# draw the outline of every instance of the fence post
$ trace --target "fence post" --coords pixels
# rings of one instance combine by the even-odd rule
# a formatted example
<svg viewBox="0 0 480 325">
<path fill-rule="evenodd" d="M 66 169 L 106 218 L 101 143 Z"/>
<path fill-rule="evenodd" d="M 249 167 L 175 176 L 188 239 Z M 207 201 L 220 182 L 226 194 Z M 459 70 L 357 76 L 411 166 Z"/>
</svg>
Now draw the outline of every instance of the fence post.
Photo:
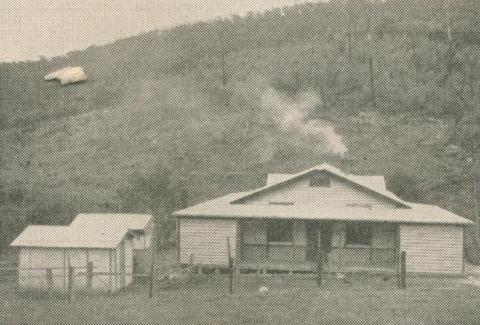
<svg viewBox="0 0 480 325">
<path fill-rule="evenodd" d="M 87 288 L 90 288 L 90 290 L 93 286 L 93 262 L 88 262 L 87 265 L 87 275 L 86 282 Z"/>
<path fill-rule="evenodd" d="M 53 289 L 53 273 L 51 268 L 48 268 L 46 271 L 46 277 L 47 283 L 49 294 L 50 295 L 52 295 Z"/>
<path fill-rule="evenodd" d="M 317 275 L 316 279 L 317 281 L 317 285 L 319 288 L 322 284 L 323 263 L 323 251 L 320 249 L 317 254 Z"/>
<path fill-rule="evenodd" d="M 69 266 L 68 269 L 68 300 L 69 302 L 73 302 L 74 300 L 74 285 L 75 279 L 74 281 L 75 275 L 75 268 L 71 266 Z"/>
<path fill-rule="evenodd" d="M 233 292 L 233 260 L 231 256 L 230 238 L 228 236 L 227 239 L 227 245 L 228 263 L 229 281 L 229 293 L 232 294 Z"/>
<path fill-rule="evenodd" d="M 149 298 L 153 298 L 154 279 L 154 267 L 153 258 L 150 265 L 149 288 Z"/>
<path fill-rule="evenodd" d="M 191 254 L 189 258 L 189 270 L 190 276 L 192 276 L 194 272 L 194 254 Z"/>
<path fill-rule="evenodd" d="M 400 288 L 402 289 L 406 289 L 406 252 L 404 251 L 401 252 L 400 263 Z"/>
</svg>

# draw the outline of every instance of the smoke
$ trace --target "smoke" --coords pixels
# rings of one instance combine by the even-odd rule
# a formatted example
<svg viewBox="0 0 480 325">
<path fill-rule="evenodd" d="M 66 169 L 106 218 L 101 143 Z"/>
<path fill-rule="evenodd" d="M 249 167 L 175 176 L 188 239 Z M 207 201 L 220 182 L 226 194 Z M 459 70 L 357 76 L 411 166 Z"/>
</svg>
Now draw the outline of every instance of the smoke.
<svg viewBox="0 0 480 325">
<path fill-rule="evenodd" d="M 347 148 L 343 141 L 342 136 L 338 135 L 333 126 L 326 121 L 315 119 L 308 119 L 314 108 L 321 104 L 321 100 L 314 91 L 305 91 L 298 94 L 293 98 L 282 94 L 272 88 L 268 88 L 262 96 L 262 106 L 266 109 L 271 112 L 274 122 L 284 131 L 298 134 L 302 136 L 319 142 L 322 144 L 321 148 L 324 153 L 330 153 L 342 156 L 347 152 Z"/>
</svg>

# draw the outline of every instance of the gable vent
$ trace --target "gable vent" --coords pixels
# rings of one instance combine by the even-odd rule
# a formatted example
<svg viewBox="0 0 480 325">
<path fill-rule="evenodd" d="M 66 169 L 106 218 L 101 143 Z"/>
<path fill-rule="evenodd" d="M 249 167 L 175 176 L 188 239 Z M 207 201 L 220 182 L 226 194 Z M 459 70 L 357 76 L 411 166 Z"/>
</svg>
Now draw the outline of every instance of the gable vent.
<svg viewBox="0 0 480 325">
<path fill-rule="evenodd" d="M 327 176 L 321 175 L 315 175 L 310 178 L 310 187 L 330 187 L 330 180 Z"/>
</svg>

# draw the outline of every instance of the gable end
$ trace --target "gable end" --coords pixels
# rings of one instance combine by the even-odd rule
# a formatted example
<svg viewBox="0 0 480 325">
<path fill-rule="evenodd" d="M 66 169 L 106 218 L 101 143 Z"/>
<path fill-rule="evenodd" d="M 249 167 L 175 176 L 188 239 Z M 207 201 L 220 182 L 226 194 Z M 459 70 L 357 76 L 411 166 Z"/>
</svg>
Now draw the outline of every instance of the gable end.
<svg viewBox="0 0 480 325">
<path fill-rule="evenodd" d="M 268 193 L 272 193 L 290 186 L 296 182 L 307 179 L 310 187 L 329 188 L 331 180 L 337 180 L 348 185 L 355 190 L 360 191 L 380 201 L 388 203 L 397 208 L 410 208 L 409 206 L 401 202 L 376 191 L 342 176 L 343 175 L 338 175 L 327 170 L 313 170 L 289 179 L 285 181 L 274 184 L 270 186 L 267 186 L 230 202 L 232 204 L 244 204 L 252 200 L 255 200 L 263 196 Z"/>
</svg>

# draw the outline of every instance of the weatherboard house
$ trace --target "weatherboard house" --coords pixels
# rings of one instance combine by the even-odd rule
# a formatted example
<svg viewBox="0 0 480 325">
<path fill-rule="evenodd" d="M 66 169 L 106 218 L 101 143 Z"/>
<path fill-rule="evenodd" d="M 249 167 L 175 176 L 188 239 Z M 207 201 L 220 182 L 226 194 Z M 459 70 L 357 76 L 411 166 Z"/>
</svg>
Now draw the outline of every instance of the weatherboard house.
<svg viewBox="0 0 480 325">
<path fill-rule="evenodd" d="M 280 270 L 294 272 L 313 271 L 319 256 L 324 256 L 327 270 L 334 272 L 377 271 L 393 271 L 397 268 L 400 252 L 405 252 L 407 257 L 407 273 L 422 273 L 460 275 L 464 273 L 464 228 L 472 222 L 437 206 L 406 202 L 387 190 L 383 176 L 362 176 L 347 174 L 336 168 L 325 164 L 294 174 L 269 174 L 266 185 L 253 191 L 230 194 L 175 212 L 178 222 L 179 236 L 178 257 L 181 264 L 193 263 L 207 267 L 225 267 L 228 263 L 228 244 L 238 270 Z"/>
</svg>

